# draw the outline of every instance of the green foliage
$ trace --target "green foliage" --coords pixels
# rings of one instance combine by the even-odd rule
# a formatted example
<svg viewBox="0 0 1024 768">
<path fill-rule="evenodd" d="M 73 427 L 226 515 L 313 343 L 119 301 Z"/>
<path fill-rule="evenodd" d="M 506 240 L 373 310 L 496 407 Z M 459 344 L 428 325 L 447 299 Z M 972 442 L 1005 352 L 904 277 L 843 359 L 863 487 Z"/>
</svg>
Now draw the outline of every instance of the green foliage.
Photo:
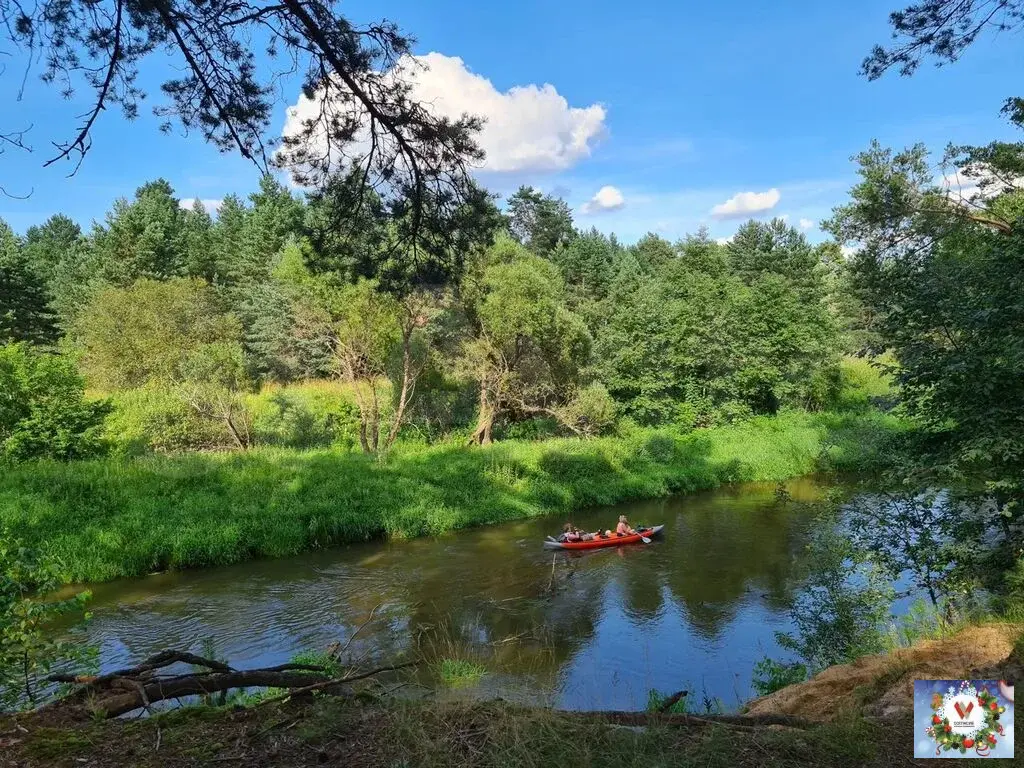
<svg viewBox="0 0 1024 768">
<path fill-rule="evenodd" d="M 603 433 L 614 425 L 616 418 L 616 404 L 602 383 L 593 382 L 579 390 L 565 406 L 559 409 L 559 421 L 578 435 L 590 437 Z"/>
<path fill-rule="evenodd" d="M 182 233 L 182 221 L 184 214 L 180 209 L 173 190 L 167 181 L 159 179 L 138 188 L 133 201 L 117 200 L 107 217 L 105 226 L 96 226 L 93 237 L 103 280 L 116 285 L 125 286 L 140 278 L 163 279 L 183 275 L 185 270 L 185 257 Z"/>
<path fill-rule="evenodd" d="M 439 662 L 438 673 L 443 684 L 449 687 L 467 687 L 477 684 L 487 673 L 486 668 L 469 660 L 446 658 Z"/>
<path fill-rule="evenodd" d="M 69 598 L 37 597 L 51 594 L 60 586 L 59 567 L 27 548 L 7 530 L 0 526 L 0 708 L 7 710 L 16 707 L 36 707 L 53 689 L 42 680 L 56 664 L 71 661 L 82 662 L 90 657 L 89 649 L 68 641 L 53 639 L 47 627 L 56 618 L 65 614 L 81 611 L 90 597 L 90 592 L 80 592 Z"/>
<path fill-rule="evenodd" d="M 868 553 L 857 548 L 846 534 L 829 521 L 824 519 L 808 549 L 806 564 L 808 577 L 792 609 L 796 633 L 777 633 L 777 640 L 783 648 L 797 655 L 812 674 L 832 665 L 852 662 L 860 656 L 883 652 L 887 647 L 886 625 L 895 595 L 889 576 L 875 565 Z"/>
<path fill-rule="evenodd" d="M 180 382 L 183 377 L 182 365 L 205 344 L 237 339 L 241 330 L 235 318 L 220 312 L 215 294 L 210 287 L 198 279 L 179 278 L 165 281 L 140 280 L 126 288 L 108 287 L 98 291 L 76 319 L 73 335 L 81 350 L 81 367 L 91 385 L 110 390 L 126 389 L 152 383 L 170 384 Z"/>
<path fill-rule="evenodd" d="M 672 694 L 662 694 L 656 689 L 650 689 L 648 692 L 648 697 L 646 708 L 647 712 L 661 712 Z M 667 714 L 687 714 L 689 711 L 689 702 L 687 696 L 683 696 L 674 702 L 667 711 Z"/>
<path fill-rule="evenodd" d="M 220 426 L 203 417 L 192 408 L 177 389 L 155 385 L 117 392 L 111 395 L 112 411 L 106 421 L 104 438 L 111 446 L 114 453 L 123 456 L 140 455 L 149 451 L 166 452 L 227 448 L 231 445 L 229 437 Z"/>
<path fill-rule="evenodd" d="M 41 276 L 23 253 L 19 241 L 5 221 L 0 218 L 0 343 L 6 343 L 22 341 L 38 344 L 52 343 L 56 337 L 54 317 L 49 305 L 49 299 Z"/>
<path fill-rule="evenodd" d="M 106 402 L 85 400 L 82 380 L 72 362 L 66 357 L 38 352 L 24 344 L 0 345 L 0 459 L 18 461 L 36 458 L 67 460 L 95 455 L 102 452 L 105 447 L 101 438 L 103 421 L 110 409 Z"/>
<path fill-rule="evenodd" d="M 585 507 L 694 491 L 743 480 L 779 480 L 814 471 L 831 432 L 863 417 L 792 414 L 683 435 L 639 428 L 624 436 L 504 443 L 473 450 L 450 444 L 428 447 L 400 446 L 383 461 L 345 450 L 291 451 L 264 448 L 236 454 L 214 453 L 58 464 L 41 462 L 9 469 L 0 476 L 0 523 L 63 562 L 62 580 L 77 582 L 141 575 L 166 568 L 187 568 L 299 553 L 306 550 L 386 536 L 409 537 L 541 515 L 566 514 Z M 849 454 L 840 469 L 856 466 L 857 457 Z"/>
<path fill-rule="evenodd" d="M 725 250 L 703 233 L 677 244 L 674 257 L 661 259 L 658 271 L 649 275 L 637 264 L 624 259 L 611 283 L 596 338 L 594 370 L 627 415 L 645 424 L 674 423 L 684 426 L 739 418 L 758 413 L 773 413 L 783 406 L 826 408 L 839 390 L 838 331 L 825 300 L 826 288 L 818 251 L 810 247 L 802 235 L 778 221 L 768 224 L 750 223 L 742 228 L 738 239 Z"/>
<path fill-rule="evenodd" d="M 785 663 L 765 657 L 755 664 L 752 684 L 754 689 L 759 696 L 764 696 L 775 692 L 791 685 L 805 681 L 808 677 L 808 670 L 805 664 L 798 662 Z"/>
<path fill-rule="evenodd" d="M 858 157 L 861 180 L 851 191 L 852 202 L 838 208 L 828 226 L 841 241 L 856 240 L 862 244 L 853 265 L 857 287 L 877 317 L 878 332 L 894 353 L 890 370 L 899 389 L 900 404 L 922 429 L 913 464 L 906 473 L 918 483 L 966 483 L 980 485 L 1004 515 L 1017 515 L 1024 495 L 1020 462 L 1024 452 L 1024 314 L 1019 298 L 1024 287 L 1024 242 L 1018 228 L 1005 224 L 1003 208 L 1012 208 L 1019 194 L 994 182 L 1015 167 L 1014 153 L 955 147 L 950 161 L 959 164 L 973 157 L 990 170 L 985 198 L 974 201 L 973 208 L 951 204 L 945 190 L 935 185 L 926 150 L 921 145 L 896 153 L 874 144 Z"/>
<path fill-rule="evenodd" d="M 568 205 L 562 200 L 549 195 L 545 196 L 534 188 L 522 186 L 508 200 L 508 224 L 511 235 L 536 254 L 544 256 L 550 254 L 560 246 L 572 241 L 576 234 Z"/>
</svg>

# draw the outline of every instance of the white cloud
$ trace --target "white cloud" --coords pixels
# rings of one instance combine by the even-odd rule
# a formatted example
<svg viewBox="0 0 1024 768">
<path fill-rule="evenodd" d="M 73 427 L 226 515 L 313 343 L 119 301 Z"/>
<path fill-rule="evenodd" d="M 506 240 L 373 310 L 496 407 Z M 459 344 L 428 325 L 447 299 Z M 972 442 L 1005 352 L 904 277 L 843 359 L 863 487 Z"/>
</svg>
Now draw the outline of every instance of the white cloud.
<svg viewBox="0 0 1024 768">
<path fill-rule="evenodd" d="M 719 237 L 715 239 L 715 242 L 720 245 L 726 245 L 732 242 L 734 236 L 727 237 Z"/>
<path fill-rule="evenodd" d="M 745 217 L 769 211 L 777 205 L 781 196 L 778 188 L 772 188 L 765 192 L 744 192 L 738 193 L 723 203 L 714 206 L 711 210 L 711 215 L 721 219 Z"/>
<path fill-rule="evenodd" d="M 581 210 L 584 214 L 594 214 L 621 209 L 625 204 L 625 199 L 620 190 L 613 186 L 607 185 L 601 188 L 590 200 L 582 205 Z"/>
<path fill-rule="evenodd" d="M 401 60 L 395 69 L 412 82 L 412 97 L 427 105 L 437 115 L 456 118 L 468 113 L 484 118 L 485 123 L 477 139 L 487 156 L 480 170 L 497 173 L 565 170 L 590 155 L 593 146 L 605 133 L 606 109 L 600 104 L 573 108 L 552 84 L 515 86 L 504 92 L 498 91 L 487 77 L 469 71 L 462 59 L 433 52 L 414 58 L 418 66 L 408 58 Z M 299 132 L 303 122 L 319 113 L 322 96 L 318 94 L 312 101 L 301 94 L 296 104 L 288 108 L 283 135 L 293 135 Z M 349 157 L 357 157 L 366 151 L 365 136 L 361 152 L 358 141 L 346 151 Z"/>
<path fill-rule="evenodd" d="M 201 199 L 200 201 L 207 212 L 211 215 L 216 214 L 219 210 L 223 203 L 223 199 Z M 179 200 L 179 208 L 186 210 L 191 210 L 197 198 L 184 198 Z"/>
<path fill-rule="evenodd" d="M 815 223 L 813 220 L 806 218 L 800 218 L 798 223 L 800 230 L 809 230 L 815 227 Z"/>
<path fill-rule="evenodd" d="M 859 249 L 859 248 L 855 246 L 841 245 L 840 247 L 842 255 L 846 258 L 848 258 L 855 254 Z"/>
</svg>

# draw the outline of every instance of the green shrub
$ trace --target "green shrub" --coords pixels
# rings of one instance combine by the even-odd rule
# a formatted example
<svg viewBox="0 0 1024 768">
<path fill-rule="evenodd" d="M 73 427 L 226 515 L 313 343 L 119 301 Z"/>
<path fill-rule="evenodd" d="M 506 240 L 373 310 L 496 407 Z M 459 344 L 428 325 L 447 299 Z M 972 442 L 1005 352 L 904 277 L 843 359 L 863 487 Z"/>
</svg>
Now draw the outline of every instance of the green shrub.
<svg viewBox="0 0 1024 768">
<path fill-rule="evenodd" d="M 138 455 L 150 451 L 166 452 L 230 448 L 234 446 L 223 426 L 211 420 L 203 418 L 189 404 L 177 389 L 156 385 L 116 393 L 112 397 L 113 410 L 106 424 L 106 437 L 117 454 L 124 456 Z"/>
<path fill-rule="evenodd" d="M 70 660 L 81 662 L 91 660 L 90 648 L 64 640 L 55 640 L 48 627 L 57 617 L 82 610 L 91 594 L 84 591 L 64 599 L 38 598 L 38 594 L 49 595 L 61 584 L 54 563 L 49 559 L 26 547 L 7 530 L 0 526 L 0 709 L 6 710 L 12 707 L 34 707 L 52 691 L 53 686 L 45 683 L 45 676 L 57 663 Z"/>
<path fill-rule="evenodd" d="M 324 388 L 296 385 L 262 392 L 249 398 L 249 406 L 253 416 L 253 435 L 255 444 L 304 449 L 336 445 L 348 449 L 354 448 L 358 441 L 359 417 L 358 408 L 348 397 Z"/>
<path fill-rule="evenodd" d="M 765 696 L 788 686 L 805 681 L 808 677 L 808 670 L 805 664 L 798 662 L 787 663 L 764 657 L 755 664 L 752 685 L 758 695 Z"/>
<path fill-rule="evenodd" d="M 102 424 L 111 407 L 104 401 L 85 400 L 84 383 L 72 361 L 63 356 L 40 352 L 25 344 L 0 345 L 0 459 L 19 461 L 36 458 L 73 459 L 102 453 L 106 447 L 102 439 Z"/>
</svg>

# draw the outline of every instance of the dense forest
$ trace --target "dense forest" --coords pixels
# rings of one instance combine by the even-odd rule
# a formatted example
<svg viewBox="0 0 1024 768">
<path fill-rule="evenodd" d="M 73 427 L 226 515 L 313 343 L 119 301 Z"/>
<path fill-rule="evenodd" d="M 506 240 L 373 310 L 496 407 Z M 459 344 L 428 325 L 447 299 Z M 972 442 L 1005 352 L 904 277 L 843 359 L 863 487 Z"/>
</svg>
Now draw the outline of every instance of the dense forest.
<svg viewBox="0 0 1024 768">
<path fill-rule="evenodd" d="M 813 244 L 782 220 L 747 222 L 726 245 L 699 232 L 673 244 L 653 234 L 628 247 L 596 230 L 578 231 L 564 201 L 522 187 L 500 212 L 493 200 L 465 211 L 458 246 L 400 258 L 391 237 L 396 224 L 370 192 L 357 222 L 339 202 L 353 191 L 345 177 L 303 198 L 268 175 L 248 198 L 227 196 L 213 216 L 198 203 L 184 208 L 166 181 L 145 183 L 131 200 L 115 200 L 105 219 L 86 232 L 60 213 L 20 236 L 0 221 L 0 282 L 4 294 L 5 390 L 27 390 L 5 417 L 0 442 L 7 458 L 83 456 L 106 448 L 123 451 L 357 444 L 366 452 L 386 451 L 403 431 L 431 441 L 450 434 L 482 445 L 502 435 L 599 434 L 623 417 L 642 425 L 704 426 L 786 408 L 820 409 L 835 404 L 841 389 L 841 354 L 865 351 L 872 340 L 869 316 L 848 287 L 850 275 L 836 243 Z M 76 371 L 81 373 L 90 395 L 75 402 Z M 56 399 L 46 382 L 60 382 L 68 394 Z"/>
</svg>

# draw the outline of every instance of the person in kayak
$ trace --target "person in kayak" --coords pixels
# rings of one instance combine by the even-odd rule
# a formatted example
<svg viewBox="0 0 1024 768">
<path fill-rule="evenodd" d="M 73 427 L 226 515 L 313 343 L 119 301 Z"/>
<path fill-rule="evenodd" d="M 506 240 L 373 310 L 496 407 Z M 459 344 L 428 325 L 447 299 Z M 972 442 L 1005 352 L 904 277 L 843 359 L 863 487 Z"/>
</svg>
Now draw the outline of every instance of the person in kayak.
<svg viewBox="0 0 1024 768">
<path fill-rule="evenodd" d="M 624 515 L 620 515 L 616 529 L 616 536 L 635 535 L 636 531 L 629 525 L 627 517 Z"/>
<path fill-rule="evenodd" d="M 563 532 L 559 539 L 564 542 L 571 542 L 588 541 L 593 539 L 594 535 L 584 531 L 567 522 L 563 527 Z"/>
</svg>

